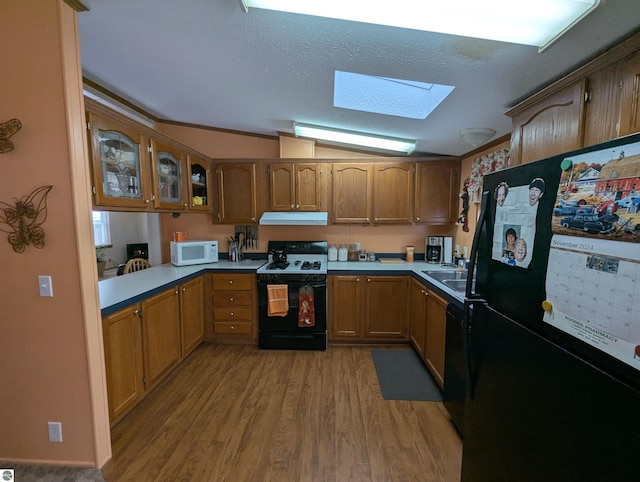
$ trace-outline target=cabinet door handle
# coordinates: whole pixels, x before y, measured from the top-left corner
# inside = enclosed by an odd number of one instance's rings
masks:
[[[234,312],[230,312],[230,316],[234,317],[232,316],[234,316]]]
[[[232,298],[231,296],[229,299],[230,302],[233,302],[234,300],[233,296]]]
[[[371,282],[371,278],[367,278],[367,282]]]
[[[419,221],[420,221],[420,217],[416,217],[416,220]]]
[[[185,292],[186,290],[185,286],[184,288],[183,286],[182,291]]]
[[[233,284],[233,280],[229,280],[229,284]]]

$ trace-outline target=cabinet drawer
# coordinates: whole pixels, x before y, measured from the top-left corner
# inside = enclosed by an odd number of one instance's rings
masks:
[[[253,297],[251,292],[237,292],[225,291],[223,292],[214,292],[213,297],[213,303],[215,307],[244,307],[251,308],[253,304]]]
[[[223,321],[215,321],[214,324],[214,329],[216,333],[221,334],[233,334],[252,335],[252,323],[244,321],[237,322]]]
[[[224,320],[228,321],[231,320],[252,321],[253,317],[253,308],[214,308],[214,321]]]
[[[254,287],[253,277],[245,274],[213,274],[213,291],[234,291],[238,290],[245,291],[251,291]]]

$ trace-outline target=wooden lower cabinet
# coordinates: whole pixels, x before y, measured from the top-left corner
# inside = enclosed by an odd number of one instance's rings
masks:
[[[250,343],[257,338],[257,282],[255,274],[222,273],[212,273],[211,277],[213,304],[213,316],[214,334],[216,338],[241,343]]]
[[[448,303],[446,300],[431,290],[427,290],[426,305],[426,327],[424,360],[428,368],[442,389],[444,383],[445,348],[446,328],[446,310]]]
[[[133,407],[144,394],[142,358],[141,324],[139,304],[137,304],[102,318],[102,323],[107,385],[109,415],[112,422],[116,421]]]
[[[410,341],[422,359],[424,359],[426,340],[426,312],[427,288],[415,279],[411,278],[410,293]]]
[[[144,349],[143,356],[145,389],[149,389],[154,385],[172,368],[177,365],[180,359],[179,288],[174,288],[149,298],[141,302],[142,312],[142,337]]]
[[[329,291],[328,295],[330,319],[328,321],[328,332],[329,340],[359,340],[364,338],[364,330],[362,320],[361,278],[365,278],[360,276],[352,276],[328,275],[328,283]]]
[[[329,275],[329,340],[334,341],[407,341],[407,328],[408,300],[408,281],[406,276],[353,276]]]
[[[174,287],[114,313],[104,317],[102,322],[110,422],[112,426],[122,418],[177,365],[180,361],[203,340],[203,277],[201,276]]]
[[[446,309],[449,302],[426,286],[415,279],[411,279],[410,304],[410,339],[413,346],[420,355],[434,378],[442,389],[444,383],[445,346],[446,328]]]
[[[204,280],[203,275],[181,284],[180,289],[181,348],[181,357],[183,358],[196,348],[202,341],[204,337]]]

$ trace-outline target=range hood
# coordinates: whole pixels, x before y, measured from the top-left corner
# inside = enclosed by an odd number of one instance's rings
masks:
[[[264,212],[259,221],[259,225],[327,225],[328,216],[328,212]]]

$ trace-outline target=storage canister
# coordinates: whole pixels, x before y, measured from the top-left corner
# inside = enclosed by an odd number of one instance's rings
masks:
[[[409,262],[413,262],[414,260],[414,246],[406,246],[406,261]]]
[[[338,259],[338,252],[335,244],[331,244],[328,249],[328,261],[337,261]]]

